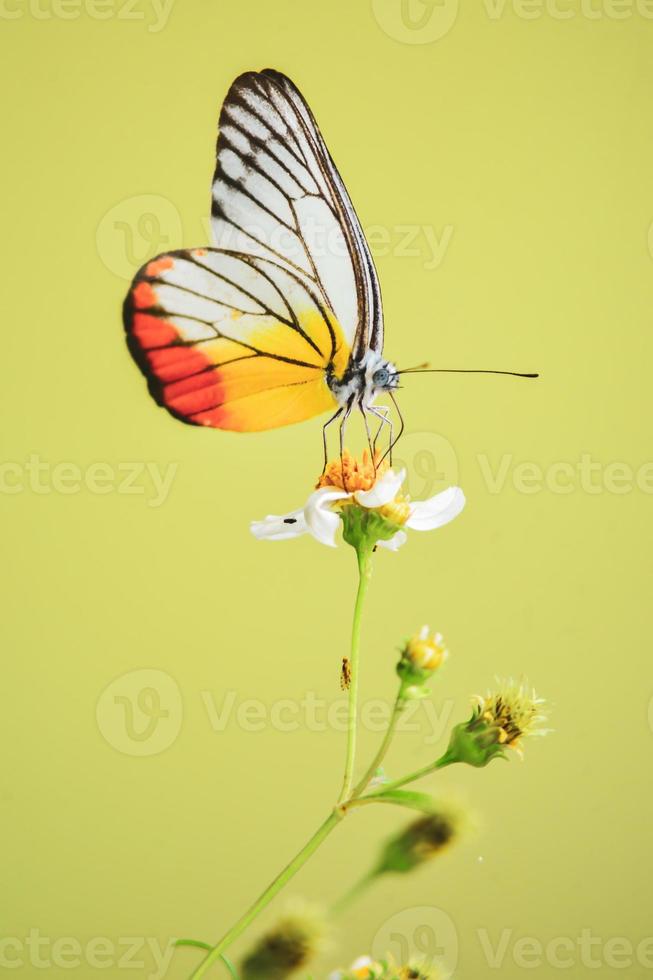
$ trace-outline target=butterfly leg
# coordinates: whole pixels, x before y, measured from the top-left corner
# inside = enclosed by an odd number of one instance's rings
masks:
[[[369,408],[369,411],[381,420],[373,440],[374,451],[376,454],[376,446],[382,430],[385,424],[388,424],[392,430],[392,423],[389,417],[389,409],[384,406],[375,406]]]
[[[340,425],[340,439],[339,437],[341,472],[342,472],[344,489],[347,491],[345,471],[344,470],[344,440],[346,424],[354,405],[355,397],[352,397],[347,404],[343,411],[343,416]]]
[[[324,458],[322,476],[325,472],[328,464],[327,430],[328,428],[342,413],[344,408],[340,407],[327,421],[324,425],[322,430],[323,438],[323,450]]]
[[[390,445],[388,451],[390,455],[390,463],[392,466],[392,452],[395,446],[401,437],[405,429],[405,422],[393,393],[390,390],[389,395],[392,401],[398,416],[400,425],[399,431],[395,437],[391,439]]]
[[[359,401],[359,407],[363,416],[365,428],[370,456],[370,460],[374,468],[375,476],[376,477],[375,446],[376,440],[372,441],[368,418],[368,411],[363,404]]]
[[[392,419],[387,408],[383,407],[370,406],[368,410],[380,420],[379,427],[374,440],[374,447],[376,453],[376,444],[384,426],[389,426],[389,447],[383,455],[379,464],[385,459],[389,451],[391,456],[392,448],[394,444],[393,435],[394,429]],[[392,462],[392,457],[389,461]]]

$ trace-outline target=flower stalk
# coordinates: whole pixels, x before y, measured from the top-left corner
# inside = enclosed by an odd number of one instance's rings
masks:
[[[314,854],[351,809],[374,803],[390,803],[419,811],[423,817],[389,842],[381,862],[335,909],[342,908],[383,872],[409,870],[427,857],[440,852],[456,831],[435,811],[433,798],[421,792],[404,792],[401,788],[453,763],[462,762],[479,768],[496,757],[506,757],[505,748],[520,750],[520,739],[530,734],[543,734],[535,730],[542,719],[540,699],[522,685],[507,684],[496,692],[475,699],[471,718],[453,728],[448,748],[440,758],[425,767],[373,790],[373,782],[390,748],[402,713],[410,701],[428,696],[427,683],[448,656],[441,636],[424,627],[404,644],[396,670],[400,683],[391,718],[378,750],[359,780],[355,782],[358,728],[361,638],[364,606],[371,580],[373,555],[378,546],[395,552],[407,539],[404,527],[419,531],[435,530],[454,519],[466,504],[461,490],[454,486],[426,501],[413,502],[399,492],[405,475],[365,457],[360,465],[346,454],[327,469],[304,507],[282,517],[271,515],[251,526],[255,537],[277,541],[308,533],[323,544],[335,547],[337,530],[342,527],[342,538],[357,552],[358,582],[353,614],[348,669],[348,718],[344,773],[338,802],[314,834],[240,918],[213,947],[195,940],[179,940],[179,945],[196,946],[207,953],[190,980],[200,980],[219,960],[234,976],[234,967],[224,954]],[[247,962],[258,970],[270,951],[264,943]],[[404,967],[397,976],[428,977],[432,974]],[[387,975],[367,972],[367,976]],[[297,943],[290,952],[297,954]]]
[[[426,688],[426,684],[435,671],[440,667],[448,655],[440,634],[431,634],[426,625],[416,635],[406,642],[396,669],[400,683],[388,727],[380,746],[370,765],[352,793],[352,800],[359,798],[380,769],[393,740],[400,717],[410,701],[428,696]],[[387,783],[383,789],[391,788],[397,784]]]
[[[348,800],[351,794],[355,767],[358,719],[358,701],[360,648],[363,607],[371,577],[373,548],[368,541],[360,541],[356,547],[359,579],[353,617],[350,656],[350,682],[348,692],[348,714],[346,759],[342,787],[338,802],[340,806]]]
[[[270,884],[253,904],[210,951],[191,976],[191,980],[200,980],[228,948],[248,927],[273,899],[297,873],[343,818],[343,814],[337,807],[286,867]]]
[[[422,768],[399,779],[388,783],[383,786],[382,793],[386,794],[418,780],[460,760],[455,757],[447,750],[436,762],[429,764]],[[374,801],[375,797],[381,793],[361,797],[361,801]]]
[[[372,571],[372,556],[376,542],[373,536],[361,532],[361,527],[353,522],[349,526],[345,520],[346,533],[356,552],[358,568],[358,585],[353,616],[350,655],[350,681],[348,697],[348,717],[346,757],[342,788],[338,802],[333,811],[304,847],[270,884],[254,903],[209,952],[192,975],[192,980],[199,980],[249,926],[303,866],[347,813],[347,805],[351,799],[356,757],[358,711],[359,666],[363,609]]]
[[[389,724],[378,751],[363,776],[354,789],[352,795],[353,800],[360,797],[380,769],[389,749],[396,732],[397,725],[407,702],[404,696],[405,685],[402,683],[395,701]]]

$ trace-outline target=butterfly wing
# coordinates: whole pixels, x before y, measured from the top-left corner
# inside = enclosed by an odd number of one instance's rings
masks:
[[[357,216],[308,106],[287,77],[268,70],[240,76],[232,85],[221,111],[212,197],[212,229],[216,248],[187,250],[162,255],[146,264],[136,276],[124,306],[124,321],[131,352],[147,378],[155,400],[185,422],[241,431],[268,429],[307,419],[337,406],[327,381],[329,373],[341,378],[351,357],[360,358],[368,348],[380,351],[383,339],[381,298],[373,263]]]
[[[234,80],[221,110],[217,148],[217,162],[212,191],[212,223],[215,245],[265,257],[292,268],[298,276],[306,277],[336,314],[355,359],[360,359],[368,348],[381,353],[383,342],[383,320],[380,288],[373,260],[351,200],[323,139],[312,112],[294,84],[286,76],[269,68],[260,73],[248,72]]]
[[[149,381],[150,391],[157,402],[186,423],[239,431],[257,431],[294,423],[332,409],[336,403],[327,383],[327,370],[342,374],[349,358],[349,347],[332,312],[292,272],[269,260],[216,249],[193,249],[164,254],[146,264],[136,276],[125,303],[124,316],[130,350]]]

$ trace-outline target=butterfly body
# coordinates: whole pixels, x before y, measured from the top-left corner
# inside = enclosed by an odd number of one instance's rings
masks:
[[[341,377],[334,374],[327,377],[328,384],[339,406],[345,410],[348,406],[359,406],[364,410],[371,410],[376,396],[383,392],[392,391],[398,387],[399,377],[396,366],[374,351],[367,351],[360,362],[351,359]]]

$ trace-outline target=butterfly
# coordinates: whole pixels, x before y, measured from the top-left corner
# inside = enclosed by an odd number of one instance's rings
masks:
[[[273,429],[331,412],[323,430],[325,461],[327,427],[340,418],[340,447],[342,455],[345,422],[355,408],[361,411],[372,448],[368,417],[376,417],[379,432],[388,425],[391,448],[395,441],[389,409],[375,405],[376,396],[386,392],[392,400],[402,372],[383,356],[384,326],[381,293],[376,269],[357,214],[308,104],[290,79],[274,69],[242,73],[231,85],[221,110],[211,205],[212,246],[172,251],[150,260],[137,272],[124,303],[124,322],[129,349],[148,381],[150,393],[171,414],[185,423],[241,432]]]

